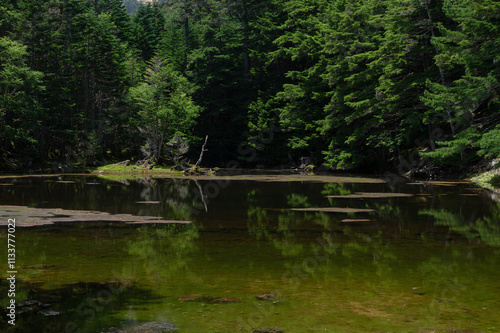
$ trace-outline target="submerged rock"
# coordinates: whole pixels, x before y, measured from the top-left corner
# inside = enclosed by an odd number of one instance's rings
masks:
[[[39,302],[41,301],[33,300],[27,300],[22,302],[21,302],[17,305],[19,310],[18,311],[19,314],[28,313],[39,313],[43,314],[42,311],[50,311],[48,310],[43,310],[50,307],[50,304],[46,304]]]
[[[193,302],[212,303],[216,304],[229,303],[233,303],[240,302],[240,300],[236,298],[232,297],[214,297],[210,296],[192,295],[188,295],[186,296],[182,296],[178,298],[179,301],[184,302]]]
[[[175,325],[167,321],[165,322],[148,322],[136,327],[126,329],[122,329],[114,327],[108,328],[100,333],[161,333],[176,332],[178,329],[174,327]]]
[[[219,304],[224,303],[235,303],[240,302],[240,300],[236,298],[232,297],[219,297],[221,298],[217,298],[211,301],[211,303],[215,303]]]
[[[160,323],[156,322],[150,322],[144,324],[129,331],[126,332],[129,333],[157,333],[174,332],[178,330],[178,329],[174,327],[175,325],[169,322],[164,322]]]
[[[308,175],[311,175],[315,173],[316,169],[316,166],[312,165],[308,165],[304,168],[304,172]]]
[[[179,297],[178,300],[182,302],[210,302],[217,298],[215,297],[209,296],[205,296],[194,294],[196,295],[188,295]]]
[[[23,266],[24,269],[39,269],[37,270],[49,269],[56,268],[56,266],[55,265],[43,264],[33,264],[35,265],[31,265]]]
[[[19,303],[18,302],[18,307],[22,307],[39,306],[46,307],[51,306],[47,304],[43,304],[37,300],[25,300],[27,301],[23,301]]]
[[[254,296],[258,299],[264,301],[278,301],[280,300],[280,296],[275,294],[267,293],[263,293],[265,294],[261,294]]]
[[[121,329],[115,327],[112,327],[108,328],[100,332],[101,333],[124,333],[125,331]]]
[[[273,327],[275,328],[264,328],[256,329],[252,330],[252,333],[280,333],[285,331],[278,327]]]
[[[42,315],[47,317],[48,316],[54,316],[59,315],[62,313],[57,311],[52,310],[48,309],[50,310],[43,310],[39,312],[38,313]]]

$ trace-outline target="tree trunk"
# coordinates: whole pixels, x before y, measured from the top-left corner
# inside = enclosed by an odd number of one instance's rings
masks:
[[[195,165],[196,167],[200,164],[202,160],[203,154],[206,150],[205,151],[205,146],[206,144],[208,139],[208,135],[206,135],[204,143],[201,150],[199,158]]]

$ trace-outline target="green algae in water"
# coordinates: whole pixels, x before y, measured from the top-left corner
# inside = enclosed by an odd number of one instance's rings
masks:
[[[81,239],[81,245],[97,246],[99,250],[90,252],[73,248],[65,249],[72,254],[74,264],[62,261],[43,271],[30,271],[28,282],[35,285],[47,280],[45,288],[37,292],[44,302],[50,303],[59,300],[63,303],[56,310],[83,305],[80,313],[62,315],[64,320],[82,325],[89,332],[98,327],[120,327],[127,324],[169,320],[184,332],[235,332],[240,328],[272,327],[277,326],[291,332],[309,332],[312,327],[341,332],[368,331],[415,331],[421,327],[466,327],[479,319],[496,321],[494,310],[497,306],[498,292],[491,294],[497,284],[495,274],[477,279],[482,266],[460,261],[470,250],[457,245],[446,252],[447,260],[442,259],[441,245],[430,242],[416,252],[403,247],[383,245],[380,240],[370,242],[358,236],[342,239],[326,248],[306,250],[288,258],[268,243],[260,243],[258,248],[249,249],[249,245],[229,242],[214,236],[200,235],[201,242],[190,241],[164,242],[158,236],[144,246],[144,232],[138,230],[131,243],[113,241],[104,234],[99,235],[100,242]],[[179,301],[179,297],[193,293],[218,297],[237,297],[241,303],[215,304],[209,301],[188,303]],[[280,295],[281,300],[278,304],[255,300],[255,296],[268,290]],[[66,247],[65,241],[58,241],[46,234],[45,239],[56,246]],[[487,257],[487,248],[473,251],[480,258]],[[93,303],[101,311],[95,311],[95,319],[85,324],[92,316]],[[116,245],[126,251],[110,252]],[[27,252],[22,255],[35,258],[35,254]],[[471,312],[478,317],[471,321]],[[183,237],[189,239],[193,237],[192,233]],[[38,315],[34,314],[28,318],[34,320]],[[124,257],[118,263],[116,257]]]
[[[181,332],[249,332],[254,329],[278,327],[287,332],[422,332],[462,330],[495,332],[500,326],[497,316],[499,306],[498,268],[500,251],[496,244],[499,217],[497,205],[480,198],[460,196],[461,188],[439,187],[430,192],[433,201],[394,200],[390,198],[362,199],[356,208],[373,209],[368,225],[341,222],[346,216],[313,211],[297,212],[288,210],[298,203],[303,207],[326,206],[330,203],[324,195],[326,184],[231,182],[218,196],[210,198],[207,210],[192,211],[184,209],[196,202],[197,186],[192,182],[159,180],[155,183],[133,184],[119,188],[99,186],[104,193],[96,192],[97,186],[90,186],[94,199],[80,189],[71,196],[68,190],[62,203],[49,195],[53,189],[73,185],[44,183],[46,204],[73,210],[84,198],[88,209],[94,209],[93,200],[106,203],[99,210],[114,212],[119,202],[161,201],[154,205],[119,205],[121,213],[160,216],[166,220],[179,215],[194,222],[190,224],[143,226],[112,224],[74,224],[16,230],[18,241],[17,253],[18,279],[25,298],[50,305],[42,309],[33,309],[18,315],[18,332],[31,332],[34,326],[41,332],[103,332],[115,329],[132,330],[150,323],[171,323]],[[29,205],[38,196],[0,191],[0,197],[6,204]],[[352,193],[365,192],[381,193],[389,190],[385,184],[352,184]],[[190,295],[202,295],[206,301],[184,303],[178,299]],[[255,296],[266,293],[279,295],[279,301],[258,300]],[[240,302],[211,302],[216,299],[236,299]],[[51,310],[59,315],[44,316],[42,311]],[[400,191],[416,194],[409,186]],[[6,229],[0,229],[1,239],[5,239]],[[0,255],[6,257],[6,248],[1,247]],[[268,210],[267,207],[282,207],[284,210]],[[7,199],[12,194],[17,200]]]

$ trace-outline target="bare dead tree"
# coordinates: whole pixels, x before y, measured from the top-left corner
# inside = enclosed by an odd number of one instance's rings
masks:
[[[207,151],[205,148],[208,138],[208,135],[206,135],[204,143],[201,150],[199,158],[195,165],[196,167],[201,163],[203,155],[204,152]]]

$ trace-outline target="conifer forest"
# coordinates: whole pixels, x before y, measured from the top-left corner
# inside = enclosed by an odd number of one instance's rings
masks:
[[[149,158],[159,164],[171,165],[184,161],[195,163],[207,135],[207,150],[203,158],[203,165],[225,167],[229,161],[238,161],[242,166],[274,168],[299,166],[302,162],[335,170],[374,171],[394,169],[403,162],[420,167],[457,170],[481,161],[500,157],[500,2],[493,0],[189,0],[140,2],[132,0],[0,0],[0,171],[43,169],[51,163],[64,161],[83,166]]]

